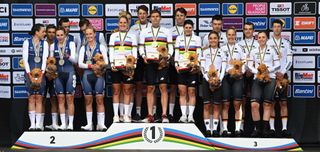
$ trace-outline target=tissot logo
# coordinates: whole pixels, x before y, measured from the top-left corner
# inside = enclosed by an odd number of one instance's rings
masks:
[[[290,2],[283,2],[281,3],[270,3],[270,15],[291,15],[292,13],[292,3]]]

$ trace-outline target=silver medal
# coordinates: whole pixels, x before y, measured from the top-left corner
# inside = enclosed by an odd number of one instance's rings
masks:
[[[39,56],[35,56],[37,57],[34,57],[34,62],[36,63],[40,63],[41,62],[41,58]]]
[[[92,61],[88,61],[85,63],[89,64],[92,64]]]
[[[59,65],[63,66],[64,64],[64,60],[62,59],[59,60]]]

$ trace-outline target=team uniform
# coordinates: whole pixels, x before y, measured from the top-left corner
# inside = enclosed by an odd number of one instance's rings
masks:
[[[219,48],[214,48],[210,47],[208,48],[202,52],[201,63],[201,67],[203,76],[202,85],[202,96],[204,105],[206,104],[210,104],[210,103],[218,105],[221,103],[222,99],[222,90],[221,86],[215,90],[211,92],[208,81],[209,80],[208,75],[209,69],[211,65],[214,65],[214,68],[218,70],[217,72],[220,81],[221,83],[224,77],[227,63],[226,54]],[[210,126],[212,121],[213,136],[218,136],[217,128],[219,120],[214,118],[211,120],[205,117],[204,121],[206,128],[207,132],[210,133],[210,137],[211,135],[211,130]]]
[[[250,69],[255,76],[254,77],[254,82],[252,88],[252,94],[251,101],[254,102],[260,102],[262,95],[264,99],[264,102],[272,102],[273,100],[275,89],[276,82],[275,81],[275,75],[276,71],[280,68],[280,65],[278,56],[273,48],[269,46],[268,46],[263,50],[259,49],[261,48],[254,49],[251,53],[250,58],[248,61],[248,65]],[[263,63],[267,66],[269,71],[269,75],[271,79],[271,83],[263,83],[256,79],[256,76],[258,72],[258,66]]]
[[[290,68],[291,68],[292,64],[292,52],[291,45],[290,41],[287,40],[282,38],[278,40],[277,40],[273,37],[268,40],[267,45],[275,49],[276,53],[279,57],[280,61],[280,66],[281,66],[278,72],[282,73],[283,74],[288,75],[287,73]],[[280,100],[281,101],[287,101],[288,96],[287,95],[287,88],[282,88],[284,89],[279,92],[276,92],[276,99]]]
[[[157,54],[157,47],[160,46],[164,46],[168,48],[168,52],[171,57],[173,53],[172,39],[172,35],[168,29],[162,27],[154,28],[150,26],[150,27],[147,28],[141,31],[139,41],[139,52],[142,57],[149,57],[153,54]],[[168,67],[158,70],[158,64],[153,62],[149,62],[151,63],[146,64],[146,77],[147,85],[154,85],[157,83],[162,84],[160,83],[164,83],[167,84],[169,79]]]
[[[215,69],[219,70],[217,72],[221,83],[224,77],[227,63],[227,61],[226,56],[224,52],[222,52],[220,48],[218,48],[214,49],[210,47],[208,48],[202,52],[202,57],[203,61],[201,62],[201,66],[203,73],[203,98],[204,104],[212,103],[215,104],[220,104],[222,98],[221,95],[221,87],[217,89],[213,92],[209,89],[209,85],[208,80],[209,80],[208,76],[208,72],[211,64],[212,65],[213,64],[215,68]]]
[[[220,39],[219,42],[220,48],[225,45],[227,44],[227,40],[226,33],[224,32],[220,32],[219,35]],[[208,48],[209,46],[209,40],[208,38],[209,34],[206,34],[203,39],[203,40],[202,44],[203,48]]]
[[[246,56],[246,59],[249,59],[250,56],[252,51],[253,50],[259,47],[259,45],[257,41],[252,37],[253,38],[249,39],[246,38],[242,40],[238,43],[242,48]],[[244,96],[249,97],[250,97],[251,87],[252,89],[253,79],[254,75],[253,74],[249,77],[247,77],[244,73]],[[248,66],[248,62],[246,62],[246,71],[249,70],[250,70]]]
[[[115,32],[117,33],[113,33],[110,37],[109,48],[109,54],[111,65],[112,66],[116,65],[115,64],[115,60],[119,60],[124,61],[126,60],[126,56],[131,55],[133,55],[136,59],[137,57],[137,43],[136,36],[127,32]],[[114,72],[112,70],[112,83],[127,83],[131,84],[132,82],[133,81],[126,76],[120,71]]]
[[[50,46],[50,56],[55,58],[57,62],[56,63],[57,68],[58,76],[54,81],[56,94],[74,94],[75,90],[76,80],[75,71],[73,65],[73,64],[77,62],[76,57],[76,47],[74,42],[67,39],[65,44],[64,44],[63,48],[59,48],[58,46],[58,42],[59,41],[55,40],[55,43]]]
[[[105,81],[104,77],[96,77],[96,76],[91,69],[91,65],[96,63],[93,59],[94,56],[98,53],[102,54],[104,59],[105,63],[108,63],[108,59],[106,49],[103,45],[96,42],[95,47],[94,49],[89,48],[89,45],[82,46],[79,53],[79,67],[83,69],[84,69],[84,73],[82,77],[82,85],[83,91],[85,95],[92,95],[93,93],[98,94],[104,94],[105,82]]]
[[[23,60],[25,68],[25,83],[26,89],[29,95],[33,95],[37,94],[40,95],[44,95],[46,80],[44,75],[46,67],[47,58],[49,53],[48,47],[48,43],[44,40],[40,40],[39,43],[38,47],[34,46],[32,38],[28,38],[30,39],[25,40],[23,44]],[[29,77],[30,73],[34,68],[40,68],[43,74],[42,79],[41,85],[39,90],[31,90],[30,85],[31,85],[31,81]]]
[[[177,76],[178,74],[175,68],[174,63],[175,62],[170,62],[169,67],[169,75],[170,83],[173,84],[177,85]],[[173,44],[176,44],[176,40],[178,36],[183,35],[183,30],[184,32],[183,26],[175,26],[171,28],[171,29]],[[170,61],[173,61],[175,55],[175,51],[174,51],[172,60]]]
[[[242,99],[243,91],[243,87],[244,83],[243,79],[237,80],[231,77],[227,72],[234,67],[230,64],[231,59],[245,61],[246,56],[241,47],[236,43],[232,46],[228,44],[227,44],[220,49],[226,54],[227,61],[228,63],[226,69],[226,74],[222,82],[222,92],[223,100],[224,102],[231,101],[231,96],[235,100],[241,101]],[[243,65],[242,67],[242,71],[244,74],[245,70],[245,65]]]
[[[177,37],[175,47],[175,60],[176,66],[180,66],[182,68],[187,68],[183,66],[186,65],[189,61],[188,57],[189,57],[190,54],[197,54],[199,62],[200,62],[201,50],[201,38],[198,36],[194,35],[188,36],[182,35]],[[178,84],[181,85],[185,85],[189,87],[196,87],[198,80],[198,74],[192,74],[188,72],[184,72],[182,73],[178,73]]]
[[[139,82],[143,81],[144,77],[144,75],[145,67],[143,58],[142,58],[140,53],[138,51],[138,57],[135,71],[134,80],[134,81]],[[148,21],[146,24],[136,24],[131,27],[129,31],[129,33],[134,34],[136,37],[137,42],[141,42],[139,40],[140,36],[140,32],[144,29],[149,28],[147,27],[151,27],[151,25]]]

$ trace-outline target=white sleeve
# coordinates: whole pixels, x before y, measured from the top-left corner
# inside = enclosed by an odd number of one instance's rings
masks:
[[[136,59],[138,55],[137,54],[137,40],[135,35],[131,35],[133,36],[132,39],[132,46],[133,46],[132,50],[132,54]]]
[[[252,52],[250,53],[250,57],[248,61],[248,68],[250,69],[253,74],[257,74],[258,72],[256,68],[254,66],[255,59],[253,55],[256,53]]]
[[[29,44],[28,39],[24,41],[23,46],[23,53],[22,58],[23,56],[23,61],[26,73],[30,73],[30,67],[28,62],[29,52]]]
[[[43,50],[43,54],[42,59],[43,57],[42,64],[42,68],[41,66],[42,73],[45,73],[47,63],[47,59],[49,54],[49,49],[48,44],[45,40],[44,42]]]
[[[167,38],[168,48],[168,52],[170,55],[171,57],[173,55],[174,47],[173,48],[172,34],[169,30],[170,29],[166,29],[167,33]]]
[[[273,49],[271,49],[273,56],[273,66],[269,67],[269,72],[273,72],[279,70],[280,66],[280,60],[277,54],[276,55],[276,51]]]
[[[221,55],[222,61],[222,65],[220,66],[222,66],[220,71],[219,78],[221,82],[222,82],[222,81],[224,77],[227,65],[227,60],[226,56],[224,52],[222,52]]]
[[[204,36],[202,46],[204,48],[209,46],[208,38],[208,34]]]
[[[75,57],[77,60],[79,52],[82,45],[81,40],[82,42],[80,35],[80,33],[78,37],[77,35],[77,38],[75,40],[76,48],[76,52]]]
[[[54,57],[54,43],[50,45],[50,55],[48,56],[53,57]]]
[[[198,58],[200,62],[201,60],[201,59],[203,55],[203,53],[201,47],[202,49],[201,45],[202,47],[201,42],[201,38],[199,37],[197,37],[196,43],[197,41],[197,46],[195,47],[197,47],[196,51],[199,57],[200,58]]]
[[[69,46],[71,51],[70,54],[69,60],[73,63],[77,63],[76,54],[76,47],[74,42],[70,42]]]
[[[289,46],[287,51],[287,55],[286,59],[287,61],[285,66],[282,70],[281,68],[282,71],[280,72],[284,74],[291,68],[292,64],[292,52],[290,43],[288,44]]]
[[[246,59],[246,55],[243,49],[243,48],[238,45],[240,49],[241,53],[241,61],[245,63],[242,65],[242,73],[244,74],[246,70],[246,61],[247,63]]]
[[[178,62],[180,58],[179,54],[180,56],[179,52],[179,48],[180,44],[179,45],[180,40],[180,36],[179,35],[176,39],[175,46],[175,54],[174,61],[177,62]]]
[[[114,35],[113,33],[110,37],[109,44],[109,57],[111,65],[115,64],[113,63],[114,61]]]
[[[108,64],[109,60],[108,62],[107,50],[105,46],[101,44],[100,45],[100,50],[103,56],[105,62],[108,66]]]
[[[145,45],[144,47],[145,41],[145,32],[144,31],[146,30],[142,30],[141,34],[140,32],[139,43],[139,52],[142,57],[146,56],[145,55]]]
[[[84,56],[85,50],[85,46],[81,46],[79,54],[78,63],[80,68],[84,69],[88,69],[89,65],[88,67],[88,64],[84,63]]]

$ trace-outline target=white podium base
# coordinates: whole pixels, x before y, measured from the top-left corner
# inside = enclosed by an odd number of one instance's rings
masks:
[[[276,151],[280,150],[301,151],[301,149],[294,139],[266,138],[205,138],[194,124],[186,124],[178,123],[180,124],[142,123],[115,123],[105,132],[26,132],[17,140],[12,149],[107,149],[140,150],[261,150]]]

